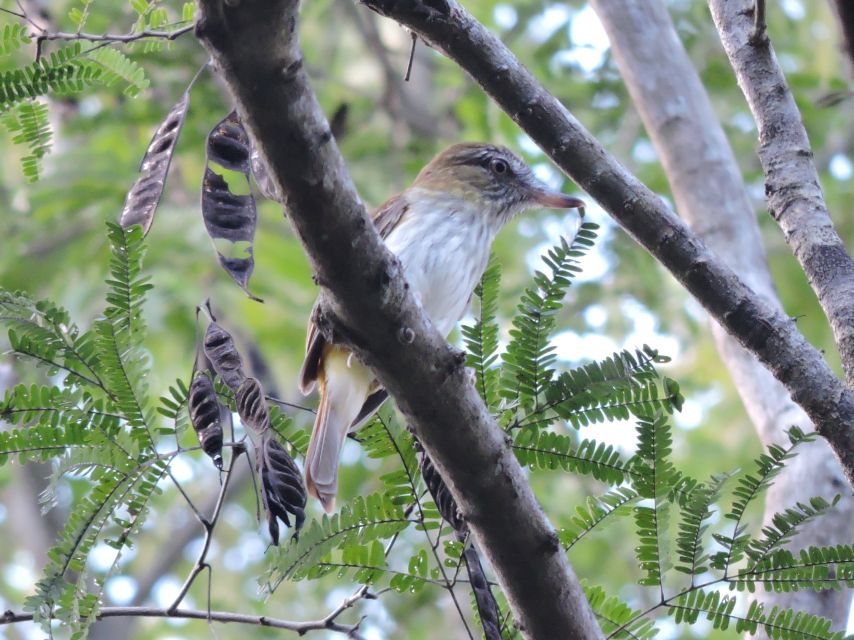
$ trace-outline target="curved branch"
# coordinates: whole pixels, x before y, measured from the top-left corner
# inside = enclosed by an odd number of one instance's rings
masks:
[[[282,629],[293,631],[301,636],[310,631],[319,630],[332,631],[345,634],[349,637],[358,637],[358,624],[354,625],[339,624],[327,618],[315,621],[298,622],[262,616],[220,611],[207,611],[191,609],[179,609],[171,611],[167,608],[136,606],[126,607],[103,607],[97,616],[98,620],[117,617],[147,617],[177,619],[194,619],[225,623],[234,623]],[[10,610],[0,615],[0,626],[9,624],[32,621],[33,613],[15,613]]]
[[[465,374],[464,355],[453,350],[426,318],[405,284],[400,263],[390,254],[375,231],[353,185],[307,77],[296,33],[297,0],[241,0],[240,4],[218,0],[202,0],[197,32],[235,97],[240,115],[285,196],[287,213],[309,257],[317,279],[326,291],[319,322],[325,331],[354,350],[374,371],[393,397],[448,482],[481,548],[487,555],[528,637],[543,638],[599,638],[601,633],[553,529],[540,508],[510,446]],[[415,335],[411,341],[395,337]]]
[[[762,300],[695,235],[665,204],[612,157],[554,96],[550,95],[512,53],[455,0],[364,0],[368,7],[403,24],[463,67],[548,155],[651,253],[689,290],[715,319],[760,359],[789,390],[794,400],[803,407],[840,460],[850,484],[854,487],[854,394],[842,385],[819,352],[806,341],[789,318]]]
[[[751,39],[753,0],[710,0],[709,5],[722,42],[758,127],[760,145],[758,153],[766,179],[765,187],[769,212],[782,228],[786,240],[807,276],[831,325],[849,388],[854,390],[854,262],[834,227],[823,196],[808,137],[798,108],[768,38]]]

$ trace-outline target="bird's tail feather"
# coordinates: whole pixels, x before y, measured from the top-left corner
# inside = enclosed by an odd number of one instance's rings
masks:
[[[320,500],[325,510],[330,513],[334,510],[338,484],[338,466],[341,448],[352,423],[359,413],[367,397],[371,381],[370,371],[354,359],[349,358],[349,352],[334,348],[324,358],[323,373],[320,379],[321,399],[305,461],[306,484],[309,492]]]

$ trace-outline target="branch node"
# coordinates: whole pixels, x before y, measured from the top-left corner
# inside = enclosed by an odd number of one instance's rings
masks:
[[[297,79],[299,73],[302,68],[304,62],[301,56],[283,68],[281,73],[283,82],[290,83]]]

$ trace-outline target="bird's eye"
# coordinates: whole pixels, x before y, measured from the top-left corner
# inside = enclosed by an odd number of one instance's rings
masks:
[[[509,170],[508,164],[505,160],[501,159],[493,159],[490,163],[490,168],[493,173],[497,175],[502,175],[506,174]]]

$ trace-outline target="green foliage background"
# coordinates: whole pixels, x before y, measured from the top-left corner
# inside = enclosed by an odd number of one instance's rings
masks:
[[[143,42],[119,48],[129,60],[102,53],[97,73],[85,64],[68,77],[80,86],[52,86],[48,100],[21,102],[0,121],[6,131],[0,163],[0,285],[58,301],[82,327],[101,312],[105,270],[109,257],[103,221],[116,219],[151,134],[206,58],[189,34],[166,47]],[[295,381],[303,350],[304,325],[316,292],[307,262],[278,205],[261,203],[252,289],[266,304],[253,303],[221,272],[202,224],[198,204],[206,132],[231,109],[218,83],[208,74],[196,84],[165,194],[147,244],[146,271],[155,285],[144,311],[150,337],[143,347],[155,365],[147,384],[155,396],[191,371],[195,335],[194,306],[207,296],[246,350],[253,344],[263,353],[281,398],[299,401]],[[377,21],[347,0],[317,0],[302,7],[302,38],[308,66],[327,114],[348,104],[347,131],[339,143],[365,201],[375,205],[405,187],[434,153],[455,140],[490,140],[519,149],[529,162],[549,166],[512,123],[455,66],[421,45],[410,85],[401,82],[410,40],[394,23]],[[673,434],[674,465],[698,478],[745,466],[760,453],[759,443],[710,340],[704,315],[664,270],[594,209],[591,217],[605,226],[593,253],[608,269],[573,286],[568,303],[553,319],[558,331],[611,338],[617,346],[641,347],[625,339],[639,328],[637,309],[651,312],[657,334],[674,338],[680,349],[662,372],[678,380],[693,412],[700,412],[699,428],[676,428]],[[667,197],[667,184],[607,51],[600,64],[584,68],[576,62],[590,9],[582,2],[555,4],[524,0],[508,3],[472,0],[465,5],[494,30],[587,127],[651,187]],[[827,3],[793,2],[769,7],[770,32],[807,123],[830,211],[844,213],[854,194],[850,174],[829,172],[852,155],[854,100],[827,109],[815,106],[820,96],[843,87],[847,72],[838,50],[838,34]],[[807,337],[838,364],[826,321],[776,225],[761,211],[762,175],[755,154],[756,134],[703,2],[671,1],[673,18],[713,100],[753,193],[769,259],[783,303]],[[249,485],[227,505],[213,552],[212,607],[298,619],[319,617],[348,593],[350,581],[332,573],[319,580],[283,584],[267,603],[257,596],[257,580],[265,571],[264,546],[254,519],[255,504]],[[52,530],[84,483],[71,480],[57,496],[59,507],[42,520],[35,499],[51,470],[8,465],[0,469],[0,606],[17,607],[41,572]],[[555,242],[557,228],[572,232],[576,220],[541,211],[512,223],[494,248],[502,270],[498,340],[507,344],[514,307],[531,280],[533,257]],[[637,523],[621,518],[569,551],[576,573],[642,609],[649,605],[628,539]],[[459,622],[443,591],[427,587],[413,597],[387,597],[366,607],[370,623],[390,637],[458,637]],[[47,19],[53,30],[73,31],[85,11],[85,31],[123,33],[142,20],[153,29],[183,18],[183,3],[97,2],[51,2]],[[139,578],[160,558],[178,530],[197,526],[174,490],[158,496],[135,550],[127,554],[119,572]],[[533,471],[530,480],[554,523],[565,526],[587,495],[600,495],[605,487],[593,478]],[[396,468],[389,461],[367,458],[350,444],[341,477],[342,503],[382,488],[380,476]],[[201,454],[186,467],[188,491],[201,500],[215,492],[218,479]],[[3,31],[0,74],[32,61],[33,48],[14,33]],[[208,637],[203,622],[172,628],[167,622],[143,622],[130,632],[155,637]],[[49,111],[53,133],[49,155],[43,126],[15,143],[27,126],[28,109]],[[193,551],[179,554],[152,593],[182,580],[193,561]],[[601,424],[584,436],[633,443],[632,424]],[[854,243],[854,220],[836,214],[837,227],[850,246]],[[390,67],[384,67],[370,41],[370,25],[376,25]],[[719,637],[706,627],[680,627],[680,637]],[[90,44],[44,43],[48,55]],[[587,364],[564,349],[558,351],[560,366]],[[205,606],[204,580],[190,592],[195,605]],[[16,366],[12,375],[31,381],[27,368]],[[8,627],[8,638],[26,637],[26,630]],[[401,548],[412,551],[419,540],[404,538]],[[297,425],[310,424],[310,415],[295,413]],[[744,518],[758,524],[758,504]],[[15,23],[11,16],[0,16],[0,25]],[[246,630],[265,638],[267,630]]]

